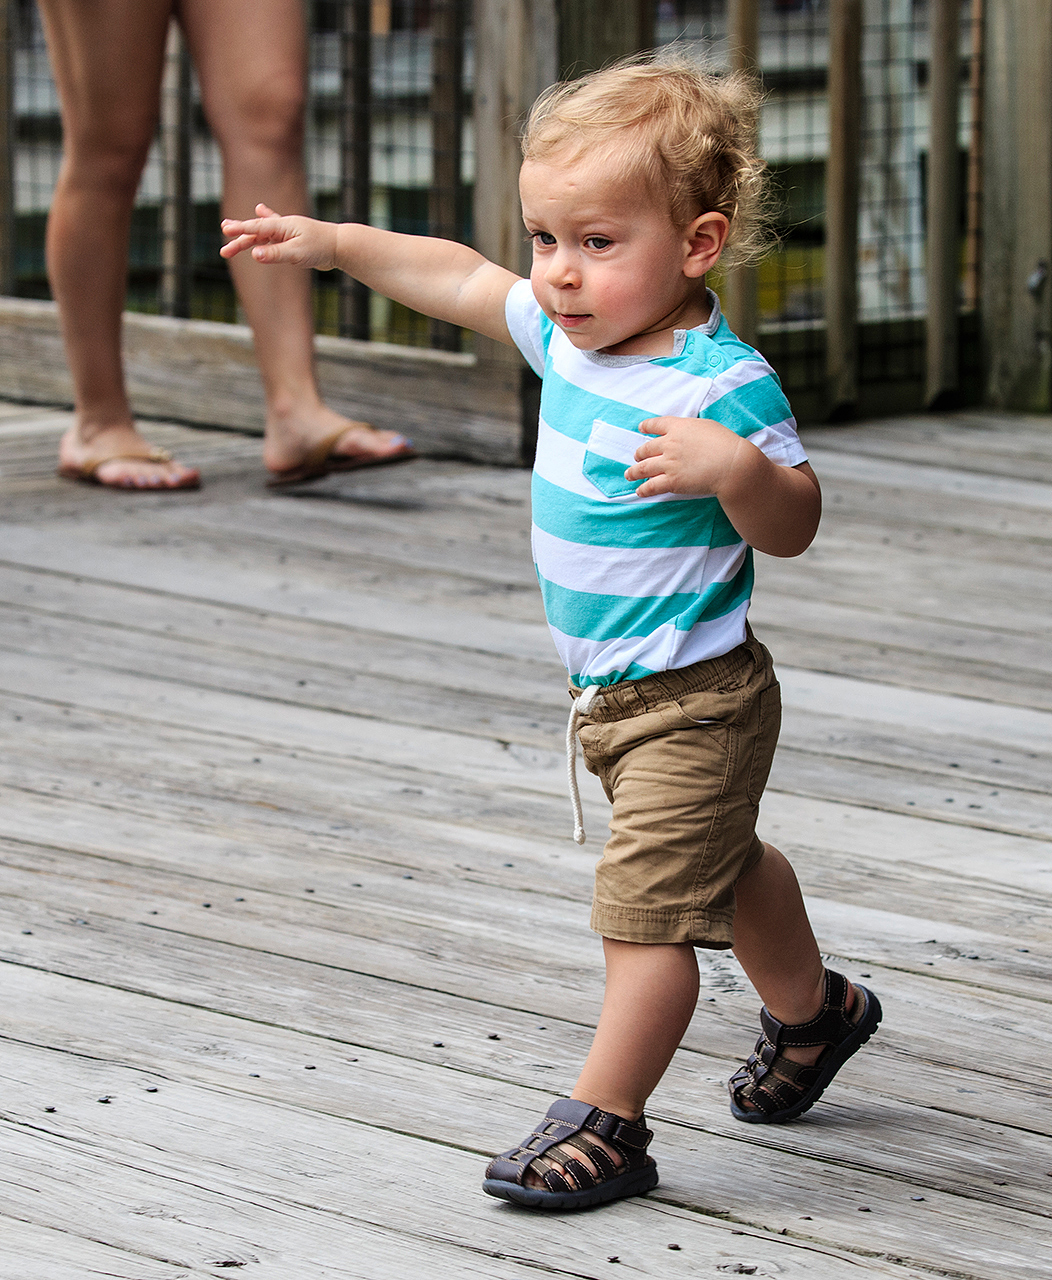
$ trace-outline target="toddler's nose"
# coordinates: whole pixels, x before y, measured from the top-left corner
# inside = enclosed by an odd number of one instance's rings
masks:
[[[550,262],[546,274],[546,280],[552,287],[577,287],[580,283],[580,273],[572,257],[567,254],[557,253]]]

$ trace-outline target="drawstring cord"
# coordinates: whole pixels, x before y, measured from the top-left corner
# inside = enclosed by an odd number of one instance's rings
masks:
[[[601,689],[600,685],[588,685],[572,704],[567,725],[566,748],[569,791],[574,817],[574,841],[579,845],[583,845],[585,841],[582,807],[576,773],[576,730],[579,717],[588,714]]]

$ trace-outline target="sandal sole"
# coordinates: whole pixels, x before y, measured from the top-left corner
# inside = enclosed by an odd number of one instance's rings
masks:
[[[573,1210],[586,1208],[630,1196],[643,1194],[658,1185],[659,1179],[656,1164],[652,1163],[643,1169],[626,1173],[592,1188],[566,1193],[560,1193],[525,1187],[517,1183],[492,1179],[483,1180],[483,1189],[487,1194],[529,1207],[550,1210]]]
[[[390,466],[413,461],[419,456],[415,450],[409,449],[392,455],[364,455],[357,457],[349,455],[332,455],[326,460],[316,466],[295,468],[271,475],[266,482],[267,489],[276,490],[324,478],[330,475],[376,467]]]
[[[867,1004],[854,1033],[843,1041],[830,1056],[819,1078],[807,1093],[794,1105],[774,1113],[765,1113],[758,1110],[741,1108],[731,1097],[730,1108],[733,1118],[746,1123],[785,1123],[808,1111],[819,1099],[845,1062],[865,1045],[877,1029],[882,1019],[882,1008],[876,995],[860,984],[855,984],[857,990],[865,996]]]

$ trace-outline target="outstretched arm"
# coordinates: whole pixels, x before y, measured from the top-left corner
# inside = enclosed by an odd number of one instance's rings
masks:
[[[356,223],[331,224],[301,216],[280,216],[264,205],[256,205],[257,218],[244,221],[225,219],[221,228],[230,239],[219,252],[228,259],[248,250],[260,263],[284,263],[322,270],[339,268],[376,291],[421,313],[468,328],[513,346],[503,311],[508,292],[519,277],[491,262],[467,246],[449,240],[400,234]]]
[[[626,472],[626,479],[644,481],[636,491],[642,498],[664,493],[689,494],[715,494],[732,525],[744,540],[758,550],[779,557],[794,557],[807,549],[816,534],[821,512],[821,496],[817,478],[807,462],[794,467],[781,466],[767,458],[761,450],[714,420],[662,417],[641,422],[640,431],[653,437],[637,449],[634,463]]]

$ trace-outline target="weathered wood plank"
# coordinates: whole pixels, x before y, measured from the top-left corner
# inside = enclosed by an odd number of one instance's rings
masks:
[[[187,1268],[179,1263],[150,1257],[140,1250],[128,1251],[105,1244],[72,1230],[67,1222],[52,1228],[25,1221],[0,1213],[0,1236],[7,1259],[17,1259],[18,1280],[93,1280],[98,1277],[108,1280],[186,1280]]]
[[[434,681],[446,689],[499,688],[509,696],[563,707],[561,670],[552,650],[550,661],[535,663],[446,646],[438,650],[425,640],[387,636],[380,647],[370,632],[210,603],[18,567],[0,566],[0,603],[29,606],[36,613],[101,624],[128,633],[127,644],[142,644],[144,635],[173,637],[212,647],[216,654],[297,656],[349,675],[398,673],[399,679]],[[1052,665],[1048,643],[998,632],[895,617],[881,612],[795,598],[767,591],[754,603],[752,614],[759,633],[786,666],[829,671],[886,684],[953,693],[1052,710],[1052,688],[1045,689]]]
[[[923,1263],[932,1227],[932,1210],[905,1203],[919,1189],[939,1212],[934,1235],[947,1228],[946,1213],[959,1233],[957,1261],[970,1258],[967,1274],[990,1274],[994,1256],[1005,1274],[1029,1274],[1001,1237],[1006,1223],[1019,1214],[1018,1230],[1028,1230],[1032,1244],[1047,1230],[1034,1214],[1033,1194],[1045,1191],[1031,1166],[1042,1145],[1035,1141],[1034,1155],[1015,1148],[1020,1135],[974,1131],[975,1145],[962,1121],[938,1139],[930,1128],[904,1147],[901,1139],[893,1144],[885,1177],[875,1179],[859,1161],[859,1147],[880,1146],[884,1126],[901,1135],[902,1121],[884,1101],[849,1108],[851,1142],[835,1115],[768,1136],[699,1114],[696,1096],[719,1098],[719,1085],[675,1072],[654,1103],[666,1186],[650,1199],[690,1205],[754,1225],[769,1222],[776,1231],[808,1211],[813,1222],[835,1223],[838,1237],[868,1251],[874,1243]],[[272,1079],[289,1101],[315,1108],[326,1115],[365,1116],[413,1137],[417,1126],[481,1153],[491,1149],[493,1116],[503,1116],[505,1125],[527,1126],[543,1099],[503,1082],[515,1074],[504,1051],[490,1069],[472,1072],[473,1080],[426,1067],[402,1053],[398,1064],[379,1063],[357,1045],[342,1061],[315,1040],[290,1059],[234,1051],[241,1070],[259,1066],[268,1083],[246,1087],[270,1091]],[[77,1094],[60,1093],[47,1068],[34,1068],[26,1084],[6,1071],[15,1109],[21,1095],[40,1112],[43,1084],[59,1119],[43,1123],[74,1136],[95,1120],[93,1142],[106,1148],[115,1125],[136,1137],[143,1120],[125,1121],[124,1101],[150,1103],[138,1089],[121,1082],[126,1066],[105,1061],[93,1065],[98,1089],[116,1100],[99,1128],[92,1095],[73,1071]],[[313,1140],[327,1145],[332,1125],[320,1126],[301,1113],[296,1122],[300,1158],[322,1171],[332,1160],[313,1156]],[[258,1177],[258,1163],[268,1170],[273,1157],[258,1162],[244,1136],[230,1145],[245,1153],[240,1179]],[[169,1168],[191,1135],[183,1125],[163,1143],[162,1163]],[[228,1097],[217,1120],[213,1108],[207,1114],[209,1140],[240,1108]],[[175,1086],[171,1076],[151,1074],[164,1109]],[[396,1146],[389,1131],[370,1140],[374,1158]],[[459,1209],[465,1219],[479,1211],[468,1196],[481,1200],[472,1184]],[[939,1201],[951,1190],[971,1201],[968,1211]],[[855,1218],[860,1201],[874,1210],[874,1220]],[[300,1087],[304,1062],[321,1073]],[[822,1226],[799,1227],[794,1230],[822,1239]],[[799,1186],[801,1157],[807,1166],[806,1186]],[[997,1179],[1014,1189],[994,1191]],[[997,1161],[991,1168],[990,1149],[996,1145]],[[225,1045],[218,1059],[234,1056]],[[220,1046],[211,1041],[213,1062]],[[175,1103],[181,1123],[186,1110]],[[456,1039],[459,1027],[443,1032]],[[678,1117],[684,1104],[690,1119]],[[982,1206],[992,1195],[998,1204]],[[338,1142],[346,1153],[347,1135]],[[471,1172],[477,1180],[480,1160]]]
[[[251,885],[227,888],[184,875],[168,878],[113,864],[103,887],[57,874],[45,856],[28,876],[49,887],[49,906],[41,910],[9,856],[12,897],[0,910],[10,940],[3,955],[9,961],[250,1017],[253,1005],[208,972],[211,964],[247,983],[271,1021],[399,1053],[406,1044],[404,1019],[423,1014],[445,1043],[453,1026],[470,1026],[467,1042],[435,1055],[427,1049],[427,1030],[408,1043],[414,1053],[485,1073],[509,1058],[484,1040],[495,1028],[526,1039],[530,1053],[553,1053],[559,1030],[538,1037],[528,1021],[560,1019],[578,1027],[560,1060],[568,1088],[586,1044],[581,1011],[594,1018],[602,998],[598,948],[584,928],[584,913],[556,903],[512,902],[502,893],[476,891],[478,914],[459,917],[435,876],[410,900],[391,904],[386,919],[398,921],[400,943],[390,943],[374,878],[359,910],[316,899],[283,902]],[[1038,1133],[1051,1131],[1047,1082],[1032,1082],[1033,1038],[1047,1039],[1041,1023],[1047,998],[1047,955],[1031,983],[985,981],[984,966],[957,964],[977,936],[957,927],[812,899],[822,937],[852,977],[871,977],[887,1005],[888,1027],[849,1073],[881,1097],[966,1115],[981,1114],[1020,1129],[1020,1113]],[[739,968],[725,956],[702,959],[704,1003],[684,1046],[725,1059],[724,1074],[752,1041],[756,1000]],[[1002,971],[1026,969],[1001,941],[978,937],[988,962],[1000,950]],[[280,992],[291,975],[300,990],[310,989],[311,1015],[290,1004]],[[994,1038],[982,1072],[962,1063],[963,1048]],[[140,958],[140,971],[129,979],[116,964],[121,945],[131,946]],[[529,936],[515,947],[505,941],[515,923],[529,922]],[[955,986],[953,1010],[947,1011],[940,969]],[[928,972],[915,957],[919,953],[947,963]],[[863,1161],[881,1158],[884,1142],[877,1136]],[[353,992],[350,1018],[339,1011]],[[550,958],[560,937],[566,940],[557,958]],[[890,968],[878,953],[892,951]],[[925,926],[942,937],[924,939]],[[887,1055],[897,1064],[889,1075]]]
[[[210,730],[215,724],[230,724],[238,738],[273,748],[283,745],[398,767],[426,768],[439,774],[456,773],[476,781],[562,794],[563,754],[555,750],[372,718],[364,715],[250,697],[122,672],[119,695],[114,693],[112,675],[91,666],[10,653],[0,680],[6,691],[144,719],[172,727]],[[941,778],[914,774],[905,795],[899,770],[807,753],[793,753],[790,739],[776,766],[772,786],[824,798],[842,799],[902,810],[913,807],[956,823],[1000,829],[1024,835],[1050,836],[1047,809],[1040,796],[1019,789],[954,778],[952,786]],[[951,733],[970,723],[979,741],[1045,743],[1045,713],[919,694],[920,714],[935,731]],[[893,690],[815,673],[782,672],[789,706],[797,696],[804,705],[842,705],[846,711],[862,709],[892,724],[913,718],[911,702]],[[598,783],[586,779],[592,797],[598,797]]]
[[[337,584],[302,584],[291,568],[282,573],[256,571],[249,567],[211,561],[204,565],[185,555],[158,556],[154,550],[100,545],[80,536],[71,544],[68,535],[40,534],[26,526],[8,526],[4,532],[4,558],[6,562],[186,597],[201,602],[220,603],[253,611],[262,611],[417,639],[548,662],[553,651],[547,627],[541,622],[532,623],[489,617],[480,610],[460,610],[407,602],[384,595],[380,576],[371,585],[380,589],[369,592],[340,589]]]
[[[44,1218],[38,1191],[55,1163],[70,1202],[94,1207],[93,1220],[130,1243],[149,1235],[206,1266],[219,1243],[230,1260],[244,1261],[266,1276],[355,1275],[386,1280],[411,1267],[460,1276],[513,1276],[533,1273],[555,1249],[562,1274],[586,1278],[600,1274],[612,1251],[639,1274],[663,1278],[694,1273],[700,1259],[772,1266],[782,1275],[836,1277],[847,1264],[860,1276],[919,1275],[873,1257],[857,1227],[859,1256],[836,1250],[800,1231],[793,1240],[752,1228],[734,1239],[735,1222],[685,1211],[667,1197],[624,1202],[602,1218],[585,1214],[569,1232],[560,1216],[512,1213],[483,1197],[478,1186],[482,1152],[430,1142],[396,1131],[381,1132],[328,1111],[320,1114],[304,1107],[268,1106],[243,1094],[166,1080],[155,1095],[145,1093],[139,1073],[108,1064],[78,1063],[74,1073],[60,1055],[22,1049],[23,1071],[4,1070],[5,1080],[16,1094],[39,1095],[39,1084],[23,1077],[44,1073],[61,1107],[28,1130],[0,1129],[0,1143],[21,1184],[10,1197],[28,1215]],[[682,1195],[697,1178],[683,1159],[668,1162],[669,1196]],[[395,1195],[410,1168],[429,1187],[427,1196]],[[962,1223],[968,1244],[991,1253],[991,1233]],[[142,1203],[176,1208],[159,1232],[148,1211],[134,1215]],[[102,1118],[85,1087],[111,1091],[112,1102]],[[538,1103],[532,1097],[515,1108],[520,1126]],[[1009,1254],[1002,1275],[1025,1275]],[[850,1191],[841,1193],[842,1213],[858,1201]],[[230,1170],[229,1150],[239,1151],[240,1167]],[[208,1221],[207,1245],[198,1221]],[[1009,1220],[1029,1216],[1001,1210]],[[914,1213],[921,1224],[930,1214]]]
[[[156,632],[146,652],[141,634],[129,628],[98,627],[79,618],[44,618],[0,607],[0,646],[36,656],[64,659],[68,653],[113,673],[138,670],[154,677],[249,697],[462,732],[467,728],[482,736],[560,751],[564,732],[565,691],[559,679],[529,681],[526,699],[509,698],[501,685],[480,687],[475,661],[454,662],[454,682],[434,661],[421,663],[423,679],[407,680],[404,667],[392,678],[389,655],[364,644],[359,649],[379,674],[349,668],[345,657],[336,670],[282,654],[260,658],[241,647],[189,642]],[[1052,742],[1052,728],[1032,709],[1013,712],[987,704],[940,698],[785,668],[782,673],[785,716],[782,747],[856,761],[862,760],[914,770],[921,787],[906,791],[916,806],[918,790],[953,783],[952,801],[1004,829],[1023,821],[1031,832],[1046,830],[1045,789],[1052,753],[1036,749]],[[807,774],[809,759],[793,763],[786,754],[783,763]],[[942,796],[920,807],[929,813],[948,799]],[[1033,798],[1019,794],[1018,788],[1034,790]],[[909,724],[908,745],[899,731]],[[983,740],[986,733],[997,736],[993,745]]]
[[[369,1274],[605,1274],[608,1236],[643,1275],[716,1266],[731,1219],[777,1232],[760,1274],[915,1274],[872,1253],[911,1259],[914,1270],[990,1277],[1034,1275],[1052,1207],[1045,1169],[1052,1083],[1041,1065],[1052,961],[1049,837],[1048,475],[1052,446],[1036,419],[1013,428],[980,414],[812,435],[827,495],[827,521],[816,550],[799,562],[763,562],[755,617],[784,665],[785,735],[762,826],[798,865],[822,944],[835,966],[870,983],[886,1003],[885,1027],[801,1125],[758,1131],[729,1119],[722,1082],[755,1036],[756,998],[730,955],[702,954],[703,1004],[653,1104],[664,1183],[657,1196],[572,1225],[505,1211],[478,1195],[480,1155],[528,1128],[550,1092],[567,1088],[586,1049],[601,996],[600,952],[585,915],[607,805],[587,777],[588,847],[568,843],[559,741],[565,693],[531,580],[525,476],[434,463],[326,481],[304,500],[261,496],[257,441],[209,432],[195,437],[218,482],[174,502],[59,485],[51,475],[57,419],[22,410],[0,416],[0,485],[8,502],[0,571],[0,722],[6,728],[0,815],[0,956],[5,975],[0,1068],[11,1102],[0,1135],[38,1230],[68,1229],[72,1203],[124,1275],[123,1243],[183,1242],[183,1272],[223,1275],[189,1247],[247,1241],[261,1275]],[[358,1170],[415,1162],[444,1190],[411,1225],[395,1182],[373,1182],[360,1209]],[[163,1229],[126,1206],[164,1203],[183,1221]],[[678,1254],[660,1236],[685,1211],[691,1234]],[[150,435],[185,452],[195,433],[161,424]],[[61,1278],[74,1234],[56,1246],[52,1275]],[[41,1086],[61,1097],[57,1113],[37,1109]],[[297,1180],[312,1157],[320,1177]]]

